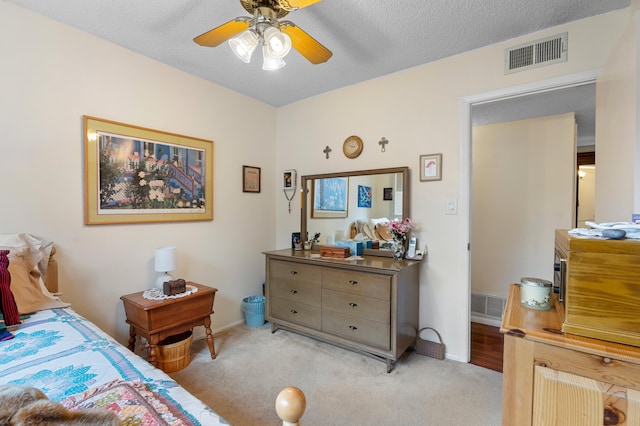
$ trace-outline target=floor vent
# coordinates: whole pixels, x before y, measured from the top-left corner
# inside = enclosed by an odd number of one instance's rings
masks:
[[[516,72],[567,61],[567,46],[568,32],[509,48],[505,50],[505,75]]]
[[[484,323],[490,325],[500,325],[506,302],[506,299],[478,293],[471,293],[471,315],[474,322]]]

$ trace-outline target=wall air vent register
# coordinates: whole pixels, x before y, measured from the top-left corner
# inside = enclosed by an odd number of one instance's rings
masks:
[[[509,48],[505,50],[505,74],[508,74],[525,70],[567,61],[567,46],[568,32],[530,42]]]

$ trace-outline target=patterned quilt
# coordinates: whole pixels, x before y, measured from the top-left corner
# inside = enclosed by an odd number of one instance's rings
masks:
[[[127,424],[168,425],[227,425],[228,423],[200,401],[190,394],[167,375],[121,345],[92,323],[82,317],[70,308],[41,311],[24,320],[19,326],[12,327],[13,339],[0,342],[0,384],[16,384],[33,386],[40,389],[52,400],[60,402],[71,410],[99,406],[115,410]]]

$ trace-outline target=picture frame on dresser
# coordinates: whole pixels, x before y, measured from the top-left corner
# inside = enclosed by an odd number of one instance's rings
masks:
[[[213,220],[213,141],[138,126],[84,115],[83,119],[84,129],[84,152],[85,224],[90,225]]]

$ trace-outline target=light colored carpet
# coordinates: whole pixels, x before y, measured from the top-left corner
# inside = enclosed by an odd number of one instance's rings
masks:
[[[438,360],[412,352],[405,353],[390,374],[386,373],[386,364],[379,360],[284,330],[271,333],[270,324],[257,328],[250,328],[245,325],[237,326],[215,336],[216,360],[211,360],[205,340],[194,340],[192,347],[192,361],[188,367],[171,375],[174,379],[233,425],[281,425],[275,411],[275,400],[279,392],[287,386],[296,386],[306,394],[307,408],[301,420],[302,426],[355,425],[453,425],[496,426],[501,424],[501,406],[502,374],[475,365],[446,360]]]

